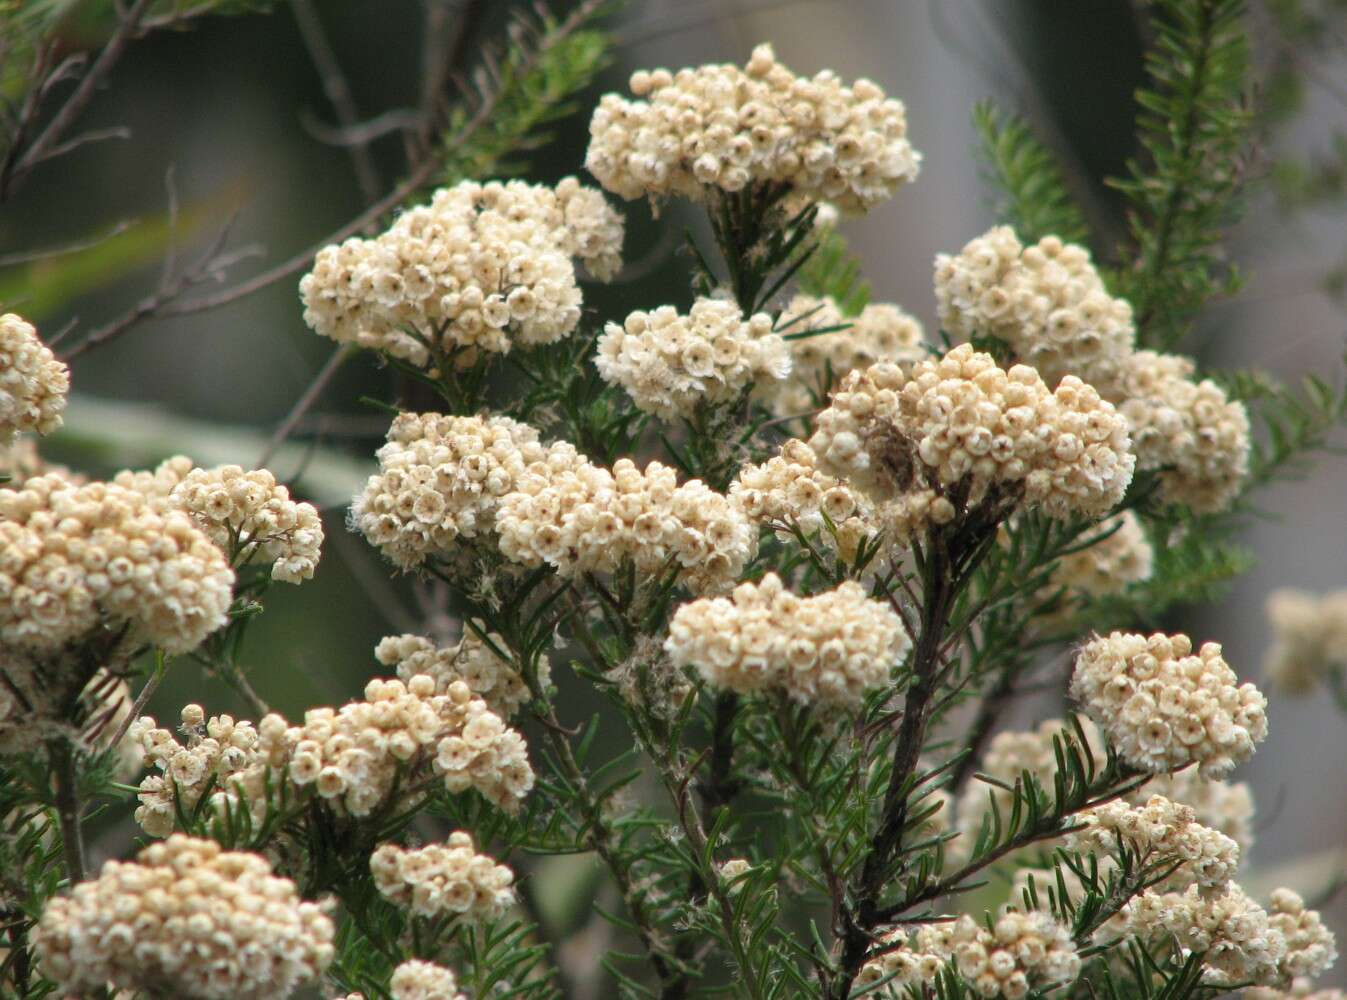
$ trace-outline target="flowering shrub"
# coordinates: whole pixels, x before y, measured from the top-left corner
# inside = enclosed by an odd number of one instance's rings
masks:
[[[640,71],[592,110],[584,168],[554,185],[490,177],[592,75],[607,41],[584,2],[566,19],[520,23],[501,57],[491,56],[475,104],[421,149],[411,182],[301,263],[302,321],[336,345],[336,361],[364,354],[401,379],[357,495],[329,517],[269,469],[176,458],[103,481],[45,463],[30,435],[59,432],[71,376],[34,326],[13,313],[0,317],[0,994],[23,997],[483,999],[487,997],[1195,997],[1245,989],[1254,998],[1306,996],[1337,958],[1334,938],[1313,903],[1285,886],[1263,899],[1248,878],[1254,824],[1250,787],[1230,776],[1270,734],[1249,664],[1227,663],[1216,639],[1151,630],[1163,610],[1208,599],[1236,568],[1225,547],[1257,487],[1321,443],[1347,403],[1317,382],[1304,402],[1267,382],[1206,372],[1177,350],[1175,317],[1195,315],[1206,277],[1168,282],[1168,268],[1216,265],[1209,200],[1232,196],[1247,124],[1239,72],[1204,76],[1199,66],[1243,64],[1238,0],[1163,0],[1149,8],[1157,40],[1137,138],[1146,154],[1120,184],[1132,211],[1130,239],[1104,263],[1050,160],[1022,124],[983,112],[990,165],[1010,207],[1004,223],[934,261],[933,304],[939,331],[892,304],[869,303],[836,225],[920,183],[904,106],[867,79],[797,75],[757,46],[745,64]],[[358,695],[311,705],[292,721],[263,702],[247,678],[244,630],[272,599],[274,583],[303,586],[324,571],[322,553],[343,527],[419,599],[415,626],[354,652],[372,676]],[[685,201],[707,216],[710,240],[689,236],[690,306],[650,303],[607,316],[585,302],[588,280],[621,276],[624,215]],[[1342,695],[1347,609],[1342,594],[1277,593],[1269,679],[1288,694],[1326,684]],[[147,707],[166,671],[228,683],[252,717],[173,706],[174,725]],[[133,858],[89,869],[86,838],[99,811],[127,818],[146,842]],[[1031,690],[1050,690],[1062,709],[1031,730],[1012,725],[1011,707]],[[1201,120],[1182,158],[1171,147],[1176,108]],[[99,824],[100,853],[132,856],[126,831]],[[128,5],[127,38],[196,10],[139,21],[146,4]],[[0,200],[27,168],[23,155],[0,167]],[[1156,186],[1214,185],[1155,206]],[[539,889],[559,877],[569,888],[556,900]],[[294,630],[324,629],[320,608]]]

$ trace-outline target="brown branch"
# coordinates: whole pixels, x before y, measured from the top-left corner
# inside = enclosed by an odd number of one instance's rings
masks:
[[[302,40],[318,74],[326,96],[343,128],[350,129],[358,123],[359,117],[349,85],[325,30],[311,0],[290,0],[290,5],[299,29]],[[382,186],[368,146],[362,143],[353,143],[348,148],[363,200],[367,203],[375,201]]]
[[[317,402],[325,389],[342,365],[354,352],[346,345],[338,344],[296,402],[287,416],[276,429],[255,463],[256,468],[263,468],[290,436],[306,414]]]
[[[58,144],[62,136],[85,109],[97,89],[120,59],[127,45],[137,34],[140,24],[150,5],[151,0],[137,0],[121,18],[115,30],[93,63],[45,129],[35,138],[6,175],[0,177],[0,201],[6,200],[50,149]]]

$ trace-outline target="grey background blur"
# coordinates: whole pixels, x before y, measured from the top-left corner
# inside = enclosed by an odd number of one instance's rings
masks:
[[[1122,0],[812,0],[805,2],[632,0],[616,28],[623,42],[603,89],[618,88],[633,67],[744,59],[754,44],[767,39],[797,73],[832,67],[848,78],[867,75],[907,103],[912,141],[926,157],[920,181],[863,220],[844,225],[879,299],[896,301],[934,327],[930,274],[934,253],[956,249],[995,220],[974,159],[969,107],[986,96],[1027,115],[1064,160],[1095,224],[1117,233],[1117,205],[1096,178],[1120,171],[1130,150],[1131,91],[1140,79],[1140,38],[1132,6]],[[355,215],[362,205],[347,155],[318,141],[306,122],[333,120],[285,2],[270,16],[209,20],[195,30],[137,44],[92,109],[87,125],[128,124],[132,140],[86,149],[39,172],[17,202],[0,213],[0,252],[76,239],[131,216],[163,212],[166,167],[172,163],[181,202],[237,205],[236,244],[259,243],[266,257],[238,265],[234,279],[291,255]],[[77,393],[164,405],[163,431],[172,439],[178,417],[250,425],[264,434],[283,416],[330,350],[303,325],[294,281],[285,281],[224,310],[142,326],[73,366]],[[1232,253],[1253,278],[1236,298],[1213,305],[1188,349],[1211,365],[1263,365],[1288,378],[1307,371],[1340,374],[1347,313],[1318,287],[1322,274],[1344,248],[1342,217],[1330,212],[1288,220],[1264,194],[1236,230]],[[330,541],[316,581],[300,588],[278,587],[248,646],[260,692],[288,713],[353,695],[376,667],[368,651],[382,633],[402,630],[395,609],[415,610],[405,580],[382,585],[378,561],[350,536],[338,545],[343,512],[334,508],[327,520]],[[1252,782],[1259,806],[1255,865],[1310,895],[1323,887],[1347,832],[1347,724],[1326,697],[1272,701],[1269,740],[1239,776]],[[1239,674],[1257,680],[1268,638],[1262,602],[1274,587],[1346,588],[1347,462],[1328,456],[1306,481],[1279,485],[1259,498],[1276,519],[1252,522],[1245,537],[1260,561],[1220,605],[1173,621],[1201,639],[1219,639]],[[415,103],[420,6],[410,0],[365,3],[331,0],[318,4],[363,116]],[[638,203],[628,205],[628,256],[639,277],[586,296],[600,317],[612,318],[637,305],[687,301],[686,269]],[[326,419],[325,443],[368,462],[383,418],[354,401],[363,393],[388,396],[390,377],[365,358],[344,369],[317,409]],[[1345,121],[1347,65],[1326,66],[1327,86],[1308,85],[1308,110],[1261,151],[1264,157],[1319,148]],[[42,316],[43,329],[57,329],[75,315],[92,326],[130,306],[156,279],[152,264]],[[212,711],[233,704],[227,691],[207,691],[185,664],[153,701],[160,718],[171,717],[190,692]],[[581,169],[586,119],[582,112],[538,163],[537,177],[550,180]],[[375,148],[386,185],[395,181],[399,157],[385,144]],[[488,38],[511,5],[494,1],[477,32]],[[1339,893],[1327,916],[1339,933],[1347,933],[1347,903]],[[595,707],[580,696],[562,712],[574,721]],[[352,426],[375,436],[344,437]],[[1276,44],[1259,30],[1256,45]],[[192,451],[186,429],[178,449]]]

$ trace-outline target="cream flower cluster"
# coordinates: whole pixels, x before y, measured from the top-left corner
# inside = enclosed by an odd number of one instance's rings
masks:
[[[134,491],[142,495],[152,510],[160,514],[177,508],[171,502],[173,491],[196,468],[192,458],[182,455],[175,455],[163,461],[152,470],[122,470],[113,477],[112,484]]]
[[[319,559],[324,535],[318,511],[310,504],[291,500],[287,487],[278,483],[269,470],[246,471],[237,465],[226,465],[211,469],[192,469],[174,489],[170,498],[172,506],[185,512],[224,551],[236,551],[245,563],[257,558],[271,564],[271,579],[296,584],[312,577]]]
[[[39,452],[36,441],[32,437],[24,435],[13,438],[8,444],[0,443],[0,476],[5,478],[4,486],[11,489],[18,489],[29,479],[48,474],[59,475],[78,485],[87,482],[87,478],[63,465],[47,461]]]
[[[459,991],[456,977],[451,970],[424,960],[413,959],[399,964],[392,973],[389,987],[391,1000],[466,1000],[466,995]]]
[[[907,996],[907,987],[933,984],[953,951],[953,928],[937,924],[923,924],[913,928],[897,927],[878,938],[884,952],[870,959],[863,964],[854,982],[854,989],[859,992],[892,1000]]]
[[[1284,980],[1281,965],[1287,954],[1286,940],[1280,929],[1273,925],[1268,913],[1232,882],[1225,893],[1214,897],[1204,894],[1198,886],[1191,886],[1182,893],[1148,890],[1127,903],[1120,912],[1121,924],[1127,934],[1150,941],[1172,936],[1186,953],[1204,952],[1204,979],[1213,986],[1247,983],[1274,985]]]
[[[402,413],[392,421],[385,444],[376,451],[380,472],[370,477],[351,507],[350,522],[391,561],[403,569],[412,569],[431,557],[448,557],[465,540],[491,535],[499,503],[531,469],[539,476],[576,468],[584,461],[568,443],[543,445],[535,428],[502,416],[448,416],[431,413]]]
[[[226,622],[235,577],[223,554],[182,512],[156,512],[143,494],[104,482],[78,485],[57,474],[28,479],[20,490],[0,489],[0,644],[41,654],[52,653],[106,626],[132,625],[140,636],[172,654],[191,650]]]
[[[594,364],[604,381],[624,388],[638,409],[665,420],[692,417],[700,405],[733,402],[756,383],[782,380],[790,370],[791,356],[786,342],[772,331],[772,317],[762,312],[746,318],[732,301],[698,297],[685,317],[672,306],[630,313],[622,324],[608,323],[598,341]]]
[[[729,597],[704,598],[683,605],[674,613],[665,647],[676,667],[694,666],[710,685],[745,694],[776,686],[802,704],[857,706],[868,691],[884,684],[910,644],[898,615],[885,603],[868,597],[863,586],[851,580],[813,597],[801,598],[785,589],[777,575],[770,572],[759,582],[740,583]]]
[[[394,789],[406,764],[430,758],[446,789],[454,794],[473,788],[503,810],[514,812],[533,786],[534,778],[523,737],[507,725],[461,682],[451,683],[443,694],[437,694],[434,678],[421,674],[407,681],[375,679],[366,684],[364,700],[347,704],[340,709],[323,708],[307,711],[303,725],[286,737],[295,746],[287,768],[290,780],[302,787],[312,784],[320,797],[358,817],[371,813]]]
[[[1008,226],[999,226],[969,242],[958,255],[937,255],[934,280],[941,327],[955,337],[993,336],[1005,342],[1019,360],[1036,368],[1048,384],[1055,384],[1069,373],[1100,389],[1115,383],[1134,348],[1135,332],[1131,307],[1126,301],[1109,295],[1085,248],[1049,236],[1025,248]]]
[[[861,541],[871,536],[879,527],[867,498],[851,489],[845,482],[819,471],[817,458],[809,445],[799,439],[789,439],[781,446],[779,454],[760,464],[742,466],[729,489],[729,500],[753,521],[771,527],[779,536],[792,536],[791,524],[808,534],[826,528],[825,518],[833,524],[833,531],[823,530],[821,537],[827,545],[835,544],[844,560],[851,560]]]
[[[599,194],[568,177],[554,189],[517,181],[481,184],[467,181],[435,192],[431,202],[403,213],[388,231],[373,239],[354,238],[319,251],[312,270],[299,282],[306,323],[324,337],[381,351],[423,367],[431,361],[430,348],[447,353],[466,349],[468,363],[481,351],[504,354],[515,344],[529,346],[554,342],[574,330],[582,310],[572,258],[583,260],[595,276],[607,280],[620,266],[622,221]]]
[[[7,445],[18,432],[52,433],[61,426],[69,389],[69,370],[39,338],[35,328],[15,313],[0,314],[0,445]]]
[[[1121,501],[1135,463],[1123,418],[1090,387],[1071,376],[1050,393],[1034,369],[1019,364],[1004,372],[991,357],[964,343],[941,358],[921,361],[908,371],[886,362],[848,376],[819,417],[810,443],[824,471],[843,476],[882,499],[919,492],[928,484],[944,490],[966,483],[968,505],[978,504],[990,494],[1017,495],[1025,505],[1040,507],[1050,516],[1101,515]],[[954,515],[944,496],[932,503],[931,519],[937,523]]]
[[[1244,404],[1229,400],[1225,390],[1211,380],[1193,381],[1194,364],[1186,358],[1141,350],[1128,359],[1117,388],[1106,392],[1130,423],[1139,470],[1159,470],[1160,495],[1169,502],[1185,505],[1200,513],[1224,510],[1235,499],[1249,470],[1250,424]]]
[[[626,458],[618,460],[611,471],[585,462],[578,467],[522,477],[516,492],[501,499],[496,521],[502,555],[524,565],[550,564],[565,576],[612,571],[629,558],[641,575],[660,574],[673,565],[684,584],[697,593],[726,590],[735,581],[756,552],[757,532],[753,523],[726,498],[695,478],[679,486],[673,469],[651,461],[643,472]]]
[[[144,716],[132,723],[127,735],[139,745],[144,765],[160,772],[145,776],[139,787],[135,820],[150,836],[167,837],[174,829],[178,805],[190,812],[209,791],[209,806],[217,815],[241,809],[247,811],[255,823],[262,822],[266,811],[266,780],[269,771],[281,769],[288,761],[291,745],[286,739],[287,724],[278,714],[267,715],[256,727],[249,721],[237,721],[228,714],[207,718],[200,705],[188,704],[181,712],[183,741],[179,741],[170,730],[159,727],[154,717]]]
[[[1191,640],[1184,634],[1147,636],[1115,632],[1088,642],[1080,651],[1071,682],[1071,694],[1104,730],[1112,747],[1132,766],[1157,773],[1171,771],[1196,762],[1206,777],[1224,777],[1239,763],[1248,759],[1267,732],[1266,699],[1253,684],[1238,685],[1237,677],[1221,655],[1220,644],[1208,642],[1194,654]]]
[[[1330,929],[1324,925],[1318,912],[1307,908],[1302,897],[1291,889],[1279,888],[1272,892],[1267,909],[1270,926],[1281,932],[1286,942],[1286,953],[1279,965],[1283,980],[1311,979],[1321,974],[1335,963],[1337,956],[1335,937]]]
[[[1081,964],[1070,930],[1045,912],[1008,910],[997,919],[990,931],[965,914],[954,925],[951,937],[956,968],[977,994],[985,998],[1004,997],[1008,1000],[1021,1000],[1033,987],[1055,983],[1069,983],[1079,976]]]
[[[681,196],[700,201],[710,188],[733,193],[751,185],[784,184],[799,198],[829,201],[844,212],[863,212],[889,197],[918,174],[920,155],[909,144],[904,105],[864,78],[847,87],[829,70],[808,79],[799,77],[777,62],[770,45],[758,45],[744,69],[731,65],[705,65],[694,69],[637,71],[629,82],[635,101],[613,94],[605,95],[592,116],[586,166],[605,188],[626,199]]]
[[[767,385],[761,393],[770,399],[773,412],[779,416],[803,415],[818,408],[838,381],[853,370],[866,368],[878,362],[911,363],[927,357],[921,323],[895,305],[884,303],[867,304],[856,317],[845,316],[832,297],[816,298],[802,294],[794,297],[783,312],[782,329],[787,336],[792,362],[790,374],[777,386]],[[833,330],[815,335],[802,336],[812,330]]]
[[[1197,768],[1188,768],[1178,772],[1154,776],[1143,785],[1125,797],[1125,801],[1140,806],[1154,793],[1193,809],[1196,821],[1231,838],[1239,848],[1242,858],[1253,844],[1254,801],[1248,783],[1204,778]]]
[[[1270,684],[1287,694],[1302,695],[1311,691],[1332,671],[1347,668],[1347,589],[1320,595],[1293,589],[1279,589],[1268,596],[1266,607],[1267,617],[1274,634],[1274,643],[1266,655],[1264,670]]]
[[[302,901],[292,880],[273,875],[270,863],[260,855],[224,851],[213,842],[179,835],[141,850],[135,862],[107,861],[97,879],[76,885],[69,896],[52,899],[33,933],[33,943],[44,973],[62,988],[82,995],[111,986],[203,1000],[265,1000],[288,996],[300,985],[319,976],[334,957],[334,924],[319,904]]]
[[[506,720],[532,698],[525,681],[511,660],[503,659],[470,628],[458,643],[449,647],[438,647],[428,638],[411,634],[384,637],[377,646],[374,654],[381,664],[394,668],[398,676],[406,681],[419,674],[431,676],[435,680],[437,693],[443,694],[454,681],[461,681],[495,713]],[[538,680],[545,688],[550,681],[550,664],[546,656],[540,656],[537,665]],[[508,649],[502,637],[492,631],[488,637],[498,650]]]
[[[425,917],[446,916],[478,922],[500,919],[515,902],[512,871],[489,856],[475,852],[472,838],[467,832],[451,832],[446,844],[432,844],[412,851],[390,843],[381,845],[371,855],[370,868],[376,888],[386,898],[416,915]]]
[[[1080,535],[1079,546],[1085,546],[1061,558],[1051,576],[1050,587],[1061,587],[1092,597],[1099,597],[1121,593],[1127,586],[1147,580],[1151,577],[1154,565],[1154,552],[1138,517],[1128,509]]]
[[[1194,884],[1207,891],[1223,889],[1236,873],[1240,857],[1239,847],[1233,839],[1198,822],[1194,809],[1155,794],[1142,805],[1135,806],[1115,800],[1080,813],[1076,818],[1084,827],[1066,836],[1066,847],[1077,852],[1107,855],[1114,850],[1119,836],[1138,854],[1182,861],[1182,866],[1164,882],[1165,888],[1182,889]]]

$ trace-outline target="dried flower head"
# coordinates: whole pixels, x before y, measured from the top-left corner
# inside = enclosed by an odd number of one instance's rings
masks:
[[[136,635],[171,653],[190,651],[224,623],[232,598],[233,574],[222,552],[181,512],[156,510],[144,494],[109,483],[76,484],[57,474],[28,479],[20,490],[0,489],[0,645],[38,655],[53,655],[66,646],[80,643],[97,631],[128,626]]]
[[[1227,509],[1238,495],[1247,476],[1251,437],[1247,410],[1241,402],[1229,400],[1224,389],[1211,380],[1193,381],[1193,364],[1184,358],[1142,350],[1129,358],[1117,388],[1110,393],[1130,425],[1139,470],[1159,470],[1160,494],[1168,502],[1185,505],[1202,514]]]
[[[569,443],[543,445],[535,428],[503,416],[469,417],[403,413],[392,421],[385,444],[376,452],[381,472],[370,477],[351,507],[350,522],[390,560],[404,570],[416,567],[429,558],[452,558],[465,543],[481,537],[490,541],[500,500],[518,487],[520,480],[530,471],[539,476],[578,467],[584,460]]]
[[[1274,634],[1274,641],[1265,658],[1264,670],[1270,685],[1290,695],[1302,695],[1311,691],[1331,673],[1347,666],[1347,590],[1318,594],[1292,589],[1279,589],[1269,595],[1266,606],[1267,617]]]
[[[319,904],[302,901],[292,880],[273,875],[270,863],[260,855],[225,851],[213,842],[179,835],[141,850],[135,862],[107,861],[99,878],[76,885],[69,896],[52,899],[33,933],[33,944],[45,974],[63,988],[81,994],[114,987],[203,1000],[265,1000],[288,996],[300,985],[318,977],[334,957],[334,925]]]
[[[1204,778],[1198,768],[1187,768],[1170,774],[1155,775],[1124,798],[1132,805],[1141,805],[1154,793],[1193,809],[1196,821],[1231,838],[1240,849],[1241,857],[1245,857],[1253,842],[1254,801],[1248,783]]]
[[[305,322],[321,335],[380,351],[422,367],[432,364],[432,352],[453,357],[456,364],[471,364],[481,351],[504,354],[514,345],[530,346],[554,342],[572,331],[580,318],[581,298],[572,258],[584,261],[595,276],[607,279],[617,270],[622,237],[622,221],[600,195],[568,177],[553,189],[520,181],[480,183],[467,181],[435,192],[430,204],[408,210],[383,234],[373,239],[354,239],[322,249],[300,284]]]
[[[856,977],[853,987],[865,995],[897,1000],[906,996],[908,987],[933,985],[945,964],[952,955],[953,929],[945,925],[925,924],[910,928],[899,926],[879,937],[879,953],[865,962]]]
[[[399,964],[392,973],[389,989],[391,1000],[466,1000],[466,995],[459,992],[456,977],[449,969],[424,960],[412,959]]]
[[[1005,342],[1018,360],[1037,369],[1048,384],[1055,384],[1070,373],[1101,390],[1115,381],[1134,348],[1135,332],[1131,307],[1126,301],[1109,295],[1085,248],[1048,236],[1026,249],[1008,226],[1000,226],[969,242],[958,255],[937,255],[935,265],[935,286],[941,327],[955,337],[991,336]]]
[[[1155,861],[1180,860],[1183,864],[1163,882],[1164,888],[1181,889],[1193,884],[1206,891],[1221,891],[1237,872],[1240,856],[1239,846],[1231,838],[1197,822],[1195,810],[1156,794],[1139,807],[1115,800],[1081,812],[1076,817],[1082,828],[1066,836],[1066,847],[1070,850],[1104,857],[1114,851],[1118,838],[1138,854]]]
[[[1286,942],[1286,954],[1278,966],[1283,982],[1311,979],[1320,975],[1335,963],[1337,956],[1335,937],[1330,929],[1324,925],[1318,912],[1307,908],[1301,896],[1288,888],[1278,888],[1272,892],[1267,909],[1271,927],[1281,932]]]
[[[1221,645],[1208,642],[1194,654],[1191,640],[1184,634],[1147,636],[1115,632],[1087,643],[1079,653],[1071,683],[1071,694],[1100,726],[1123,759],[1142,770],[1162,773],[1197,763],[1205,777],[1224,777],[1239,763],[1248,759],[1267,732],[1266,700],[1253,684],[1238,685],[1237,677],[1221,655]]]
[[[0,479],[4,479],[4,485],[11,489],[20,488],[27,480],[44,475],[59,475],[76,484],[87,482],[87,478],[63,465],[47,461],[38,451],[37,443],[31,436],[20,435],[15,437],[7,444],[0,443]]]
[[[705,65],[694,69],[639,71],[629,81],[635,101],[613,94],[605,95],[592,116],[586,166],[605,188],[627,199],[679,196],[702,201],[709,189],[732,193],[753,185],[782,185],[804,200],[827,200],[846,213],[865,212],[917,176],[920,157],[908,141],[904,106],[865,78],[845,87],[833,72],[824,71],[809,79],[798,77],[777,61],[770,45],[758,45],[744,69],[731,65]]]
[[[671,622],[665,648],[676,666],[695,666],[708,684],[746,694],[775,686],[800,703],[856,707],[870,689],[884,685],[910,644],[898,615],[885,603],[868,597],[862,585],[851,581],[812,597],[800,598],[785,589],[776,574],[769,573],[758,583],[741,583],[729,597],[705,598],[680,606]]]
[[[622,324],[609,323],[599,338],[594,362],[602,379],[625,389],[637,408],[665,420],[691,417],[700,405],[728,404],[742,397],[756,383],[782,380],[790,370],[790,352],[784,340],[772,331],[772,318],[761,312],[745,319],[733,301],[698,297],[685,317],[672,306],[630,313]]]
[[[448,647],[437,647],[430,639],[412,634],[384,637],[377,646],[374,654],[381,664],[395,669],[399,677],[406,681],[419,674],[429,675],[435,680],[437,693],[443,694],[454,681],[461,681],[495,713],[506,720],[531,698],[528,686],[512,660],[498,655],[508,649],[505,639],[493,632],[487,633],[485,641],[470,627],[458,643]],[[550,681],[550,665],[547,656],[539,656],[536,668],[539,683],[545,688]]]
[[[952,931],[954,966],[976,993],[985,998],[1004,997],[1008,1000],[1020,1000],[1034,987],[1057,983],[1070,983],[1079,975],[1081,964],[1070,929],[1045,912],[1008,910],[996,920],[991,930],[979,925],[967,914],[959,918]]]
[[[275,580],[296,584],[313,576],[320,554],[324,535],[320,515],[311,504],[291,500],[287,487],[278,483],[269,470],[246,471],[233,464],[210,469],[192,469],[169,495],[172,507],[185,511],[218,547],[234,555],[235,566],[258,560],[271,564],[271,577]]]
[[[674,571],[681,582],[696,592],[723,591],[733,584],[757,550],[757,530],[751,521],[723,495],[694,479],[679,485],[673,469],[652,461],[643,471],[626,458],[618,460],[611,471],[585,462],[573,469],[550,469],[521,478],[515,492],[502,498],[496,520],[503,556],[528,567],[547,563],[566,576],[595,572],[612,572],[629,559],[640,576]]]
[[[39,338],[35,328],[15,313],[0,314],[0,445],[8,445],[16,433],[33,432],[44,435],[52,433],[61,426],[69,389],[69,370]]]
[[[790,374],[777,385],[768,384],[760,391],[778,416],[804,415],[820,407],[839,380],[854,370],[863,369],[880,362],[913,363],[927,356],[922,327],[916,319],[893,304],[869,303],[855,316],[846,316],[833,299],[796,295],[783,311],[780,329],[787,340],[792,361]]]
[[[387,899],[419,916],[428,917],[444,916],[475,922],[499,920],[515,902],[512,871],[487,855],[475,852],[472,838],[467,832],[452,832],[445,844],[432,844],[412,851],[393,844],[381,844],[370,857],[370,868],[377,889]]]
[[[1080,535],[1077,544],[1078,548],[1061,559],[1052,573],[1050,587],[1061,587],[1091,597],[1102,597],[1123,592],[1129,585],[1147,580],[1151,577],[1154,565],[1154,552],[1138,517],[1128,510],[1103,521]]]
[[[1052,518],[1101,515],[1121,501],[1135,463],[1123,418],[1089,386],[1070,375],[1051,393],[1034,370],[1021,364],[1002,371],[991,357],[964,343],[941,358],[919,362],[908,371],[886,362],[848,376],[819,417],[810,443],[824,471],[841,476],[880,499],[922,498],[920,514],[936,524],[951,520],[957,512],[947,493],[971,507],[990,498],[1009,506],[1039,507]]]

